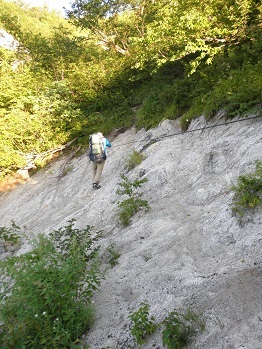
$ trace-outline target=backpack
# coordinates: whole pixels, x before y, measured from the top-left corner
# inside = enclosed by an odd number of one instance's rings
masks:
[[[89,155],[90,161],[97,163],[102,163],[105,159],[105,155],[103,149],[103,141],[102,137],[97,134],[92,134],[89,138]]]

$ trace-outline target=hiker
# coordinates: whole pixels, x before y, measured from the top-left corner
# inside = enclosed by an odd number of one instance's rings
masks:
[[[110,142],[105,138],[101,132],[97,132],[99,133],[92,134],[89,139],[89,157],[91,162],[92,160],[93,164],[93,189],[98,189],[102,187],[99,184],[101,177],[104,165],[107,158],[107,147],[111,147],[112,146]]]

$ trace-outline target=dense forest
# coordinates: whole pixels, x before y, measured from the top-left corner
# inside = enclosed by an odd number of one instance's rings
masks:
[[[260,0],[76,0],[66,12],[66,18],[47,8],[31,7],[21,1],[0,1],[0,27],[14,37],[15,45],[11,48],[0,47],[0,172],[1,178],[24,166],[34,156],[56,148],[73,140],[74,144],[86,146],[89,134],[98,129],[106,134],[117,128],[134,126],[147,129],[157,125],[163,118],[180,119],[181,129],[186,130],[191,120],[202,114],[208,119],[212,117],[220,110],[224,110],[228,118],[237,116],[245,117],[249,112],[258,112],[262,102],[262,33],[261,20],[262,6]],[[34,162],[37,167],[43,166],[43,158]]]

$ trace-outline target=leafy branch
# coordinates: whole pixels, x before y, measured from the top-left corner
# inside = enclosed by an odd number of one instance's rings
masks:
[[[15,256],[0,263],[0,348],[32,349],[36,348],[43,349],[47,348],[60,349],[79,348],[81,336],[88,331],[93,321],[93,312],[92,297],[94,292],[99,286],[102,275],[98,267],[96,250],[94,246],[95,241],[91,236],[95,235],[90,226],[82,230],[73,228],[73,219],[69,225],[54,232],[49,237],[41,235],[31,242],[33,250],[20,256]]]
[[[141,179],[137,179],[132,182],[123,174],[120,175],[123,181],[119,183],[120,188],[117,189],[117,194],[123,196],[128,197],[122,201],[118,201],[118,212],[121,223],[125,226],[129,226],[131,219],[138,211],[143,210],[148,211],[150,207],[146,200],[141,199],[142,193],[137,190],[141,188],[142,184],[148,181],[148,178]]]

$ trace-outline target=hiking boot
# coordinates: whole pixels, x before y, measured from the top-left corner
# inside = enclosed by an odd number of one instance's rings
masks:
[[[93,183],[93,189],[99,189],[102,187],[97,183]]]

